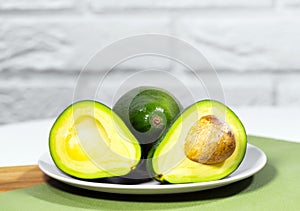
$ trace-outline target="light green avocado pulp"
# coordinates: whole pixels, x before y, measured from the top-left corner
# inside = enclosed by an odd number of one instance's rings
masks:
[[[85,179],[92,179],[126,175],[135,168],[139,161],[141,156],[141,149],[139,143],[129,130],[121,119],[108,107],[98,102],[86,100],[78,102],[65,109],[55,122],[50,132],[49,141],[49,145],[50,153],[57,167],[64,172],[75,177]]]
[[[245,130],[241,122],[235,114],[226,106],[216,101],[204,100],[196,103],[187,108],[175,121],[161,140],[157,146],[155,146],[149,154],[149,158],[152,157],[151,162],[148,162],[148,167],[156,179],[162,182],[177,183],[182,183],[201,182],[217,180],[225,177],[232,173],[239,166],[243,159],[246,151],[247,142],[247,138]],[[229,127],[235,139],[235,148],[232,154],[227,159],[222,162],[214,164],[203,164],[192,160],[187,157],[184,151],[185,141],[190,128],[202,117],[211,115],[226,123]]]

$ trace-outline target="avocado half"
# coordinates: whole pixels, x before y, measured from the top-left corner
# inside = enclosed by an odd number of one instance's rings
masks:
[[[57,167],[64,172],[76,178],[91,179],[107,178],[126,175],[132,171],[140,161],[141,153],[141,149],[139,143],[126,126],[124,122],[108,107],[98,102],[90,100],[80,101],[71,105],[62,112],[55,122],[50,132],[49,139],[49,147],[52,158]]]
[[[203,182],[217,180],[225,177],[235,171],[242,161],[246,152],[247,142],[246,132],[243,125],[237,116],[226,106],[219,102],[211,100],[202,100],[190,106],[179,116],[157,144],[150,151],[148,157],[147,168],[155,179],[161,182],[174,183],[182,183]]]

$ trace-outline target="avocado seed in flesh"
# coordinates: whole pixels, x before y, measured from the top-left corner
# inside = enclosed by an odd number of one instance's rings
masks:
[[[194,123],[194,124],[190,129],[187,135],[185,140],[184,151],[186,156],[191,160],[199,163],[206,164],[215,164],[220,163],[224,161],[232,155],[236,147],[235,138],[229,127],[226,123],[219,120],[216,116],[212,115],[208,115],[202,117]]]

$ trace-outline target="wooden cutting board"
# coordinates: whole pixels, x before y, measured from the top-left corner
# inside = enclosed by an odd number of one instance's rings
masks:
[[[0,167],[0,193],[6,192],[12,190],[28,187],[44,183],[48,180],[49,180],[49,177],[44,174],[38,167],[37,165],[29,165],[27,166],[22,166],[4,167]]]

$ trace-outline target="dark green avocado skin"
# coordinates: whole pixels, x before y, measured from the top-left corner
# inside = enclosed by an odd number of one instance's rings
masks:
[[[164,90],[158,88],[143,86],[131,90],[126,93],[117,101],[113,107],[113,111],[122,119],[128,128],[140,143],[142,151],[142,157],[137,167],[126,177],[121,178],[116,182],[133,183],[145,182],[152,179],[152,177],[147,170],[147,159],[149,151],[157,142],[164,133],[170,126],[175,118],[178,116],[182,109],[181,105],[171,94]]]
[[[133,89],[123,95],[115,104],[112,110],[119,115],[119,116],[125,123],[131,132],[133,133],[140,143],[142,148],[142,158],[146,158],[149,151],[156,142],[162,135],[167,128],[171,125],[171,123],[180,112],[181,112],[182,108],[181,104],[169,93],[167,91],[157,88],[144,86]]]
[[[164,183],[169,183],[169,182],[163,179],[163,175],[157,175],[154,170],[152,166],[152,159],[155,152],[155,151],[163,139],[164,138],[164,134],[152,147],[149,151],[146,162],[146,169],[151,178],[152,178],[160,182],[161,183],[166,184]]]

